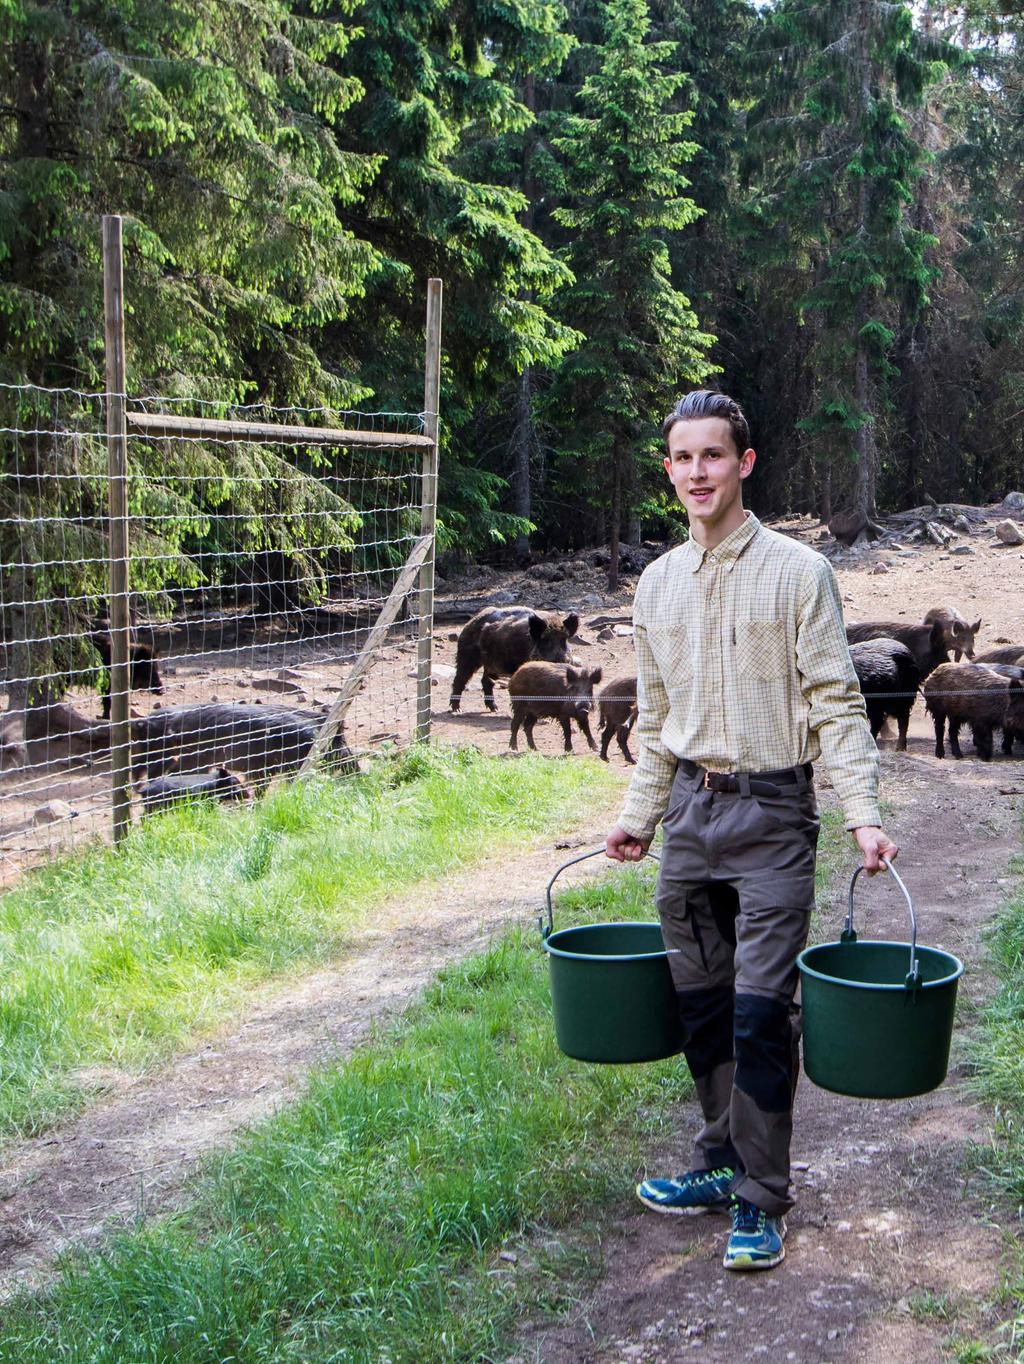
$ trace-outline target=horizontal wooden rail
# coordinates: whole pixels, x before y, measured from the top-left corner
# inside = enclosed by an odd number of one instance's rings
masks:
[[[366,431],[204,418],[158,413],[127,412],[128,427],[156,438],[162,436],[229,441],[269,441],[289,445],[367,446],[393,448],[422,448],[434,446],[433,438],[426,434],[364,430]]]

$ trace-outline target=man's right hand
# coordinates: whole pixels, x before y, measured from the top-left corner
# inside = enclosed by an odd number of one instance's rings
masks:
[[[605,852],[608,858],[621,862],[628,861],[639,861],[646,855],[651,843],[651,839],[641,840],[628,833],[620,826],[616,826],[606,838]]]

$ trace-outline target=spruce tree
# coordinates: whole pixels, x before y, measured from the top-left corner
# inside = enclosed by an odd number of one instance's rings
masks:
[[[525,530],[529,522],[497,505],[508,481],[505,463],[487,458],[496,425],[507,431],[519,377],[532,366],[551,366],[577,338],[547,306],[555,290],[571,276],[533,231],[522,157],[531,140],[535,117],[525,98],[533,76],[559,66],[571,42],[560,28],[563,11],[557,0],[496,6],[477,0],[454,7],[446,0],[396,6],[384,0],[363,0],[352,15],[362,31],[338,69],[360,81],[365,93],[346,118],[341,146],[382,159],[379,173],[360,205],[342,213],[354,232],[378,249],[382,263],[368,283],[364,299],[334,336],[343,353],[366,346],[359,372],[384,405],[419,406],[416,384],[422,361],[422,312],[425,279],[433,273],[445,281],[440,537],[443,545],[473,551],[506,542]]]
[[[806,281],[797,303],[800,313],[822,318],[807,359],[814,376],[814,394],[801,423],[831,475],[839,465],[840,497],[864,518],[874,515],[878,466],[878,427],[886,405],[896,327],[921,315],[934,272],[926,256],[936,239],[913,225],[909,211],[915,179],[922,173],[923,156],[905,111],[919,103],[947,48],[915,30],[910,4],[875,0],[832,0],[828,3],[782,0],[766,13],[756,68],[765,91],[751,111],[748,125],[763,156],[760,182],[750,205],[761,241],[762,259],[782,272],[800,268]]]
[[[646,492],[641,460],[653,450],[655,422],[680,386],[699,382],[713,369],[706,356],[714,338],[701,330],[687,297],[672,286],[666,236],[693,223],[700,212],[685,192],[688,182],[681,169],[697,150],[684,136],[692,115],[667,111],[684,77],[665,68],[674,55],[672,43],[646,41],[650,23],[644,0],[609,0],[603,11],[604,37],[598,51],[599,66],[585,81],[578,97],[579,111],[568,115],[554,144],[564,160],[568,202],[553,214],[569,236],[564,257],[576,280],[556,301],[561,319],[584,334],[586,340],[562,361],[550,398],[550,407],[563,413],[563,455],[570,460],[578,485],[589,490],[592,500],[607,507],[611,550],[609,587],[617,587],[621,529]]]

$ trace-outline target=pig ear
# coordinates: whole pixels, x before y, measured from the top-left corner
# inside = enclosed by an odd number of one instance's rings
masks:
[[[576,667],[569,665],[566,669],[566,680],[568,684],[579,683],[582,679],[583,673]]]
[[[944,627],[939,621],[932,624],[930,635],[930,644],[932,648],[937,648],[943,645],[944,639]]]
[[[225,766],[220,766],[215,769],[218,776],[225,779],[229,778],[230,774],[228,770]]]
[[[579,625],[579,617],[576,613],[572,613],[565,617],[563,623],[567,633],[570,638],[576,635]]]
[[[601,682],[603,674],[601,666],[592,669],[590,674],[591,682],[595,685]]]
[[[969,628],[976,634],[980,630],[982,623],[982,619],[980,618]]]
[[[533,611],[528,618],[529,629],[531,636],[535,641],[539,641],[544,634],[547,628],[547,622],[540,616]]]

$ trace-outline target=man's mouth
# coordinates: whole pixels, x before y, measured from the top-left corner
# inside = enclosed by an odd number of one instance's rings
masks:
[[[701,501],[707,500],[712,494],[713,490],[709,488],[700,488],[696,489],[691,489],[689,493],[690,497],[696,500]]]

